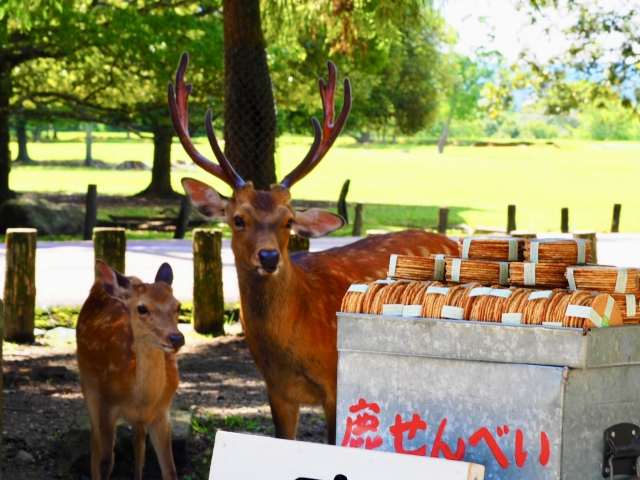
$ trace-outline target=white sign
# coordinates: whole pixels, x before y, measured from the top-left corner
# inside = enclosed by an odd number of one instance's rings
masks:
[[[483,480],[485,467],[480,465],[435,458],[342,447],[219,431],[216,435],[209,480],[332,480],[337,479],[348,480]]]

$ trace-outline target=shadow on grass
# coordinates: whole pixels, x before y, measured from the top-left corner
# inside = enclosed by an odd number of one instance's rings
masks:
[[[377,204],[366,204],[364,210],[364,226],[363,231],[370,229],[382,229],[396,231],[409,228],[426,229],[436,229],[440,207],[434,206],[393,205]],[[466,213],[479,210],[471,207],[453,206],[449,208],[448,224],[453,225],[467,223],[465,217]],[[336,236],[352,236],[353,223],[355,216],[355,206],[348,206],[348,215],[350,223],[331,235]]]

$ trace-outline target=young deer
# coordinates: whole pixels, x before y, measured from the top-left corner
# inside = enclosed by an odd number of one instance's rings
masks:
[[[239,283],[242,318],[247,344],[265,381],[277,438],[295,439],[300,404],[321,404],[325,412],[329,443],[335,443],[337,364],[337,328],[336,313],[340,308],[341,300],[351,283],[358,280],[372,280],[385,277],[391,254],[422,255],[457,252],[457,244],[443,236],[415,230],[364,239],[347,246],[322,252],[289,254],[287,248],[291,230],[303,237],[319,237],[340,228],[345,222],[340,216],[315,208],[302,212],[294,210],[290,204],[290,188],[310,172],[326,154],[345,124],[351,104],[350,81],[344,80],[345,96],[343,108],[334,125],[334,98],[336,82],[336,67],[329,61],[329,83],[319,80],[324,112],[323,128],[314,117],[315,140],[307,157],[279,184],[266,191],[255,190],[252,184],[239,177],[217,143],[211,121],[211,110],[206,114],[206,132],[219,165],[211,162],[198,153],[188,134],[187,100],[192,87],[183,83],[189,56],[184,53],[176,77],[176,89],[169,83],[169,105],[174,126],[184,148],[196,164],[232,187],[233,194],[228,199],[210,187],[194,179],[183,179],[183,185],[194,206],[206,216],[223,218],[232,228],[232,244]]]
[[[163,480],[177,480],[171,449],[171,426],[169,408],[179,382],[176,353],[184,344],[184,337],[177,328],[180,304],[172,294],[173,271],[167,263],[161,264],[153,284],[148,284],[135,277],[125,277],[98,259],[96,265],[99,276],[81,310],[77,327],[77,357],[84,399],[88,410],[92,429],[91,446],[91,480],[108,480],[112,470],[114,459],[113,452],[117,420],[122,417],[132,425],[135,457],[135,480],[141,480],[145,453],[145,442],[147,427],[161,467]]]

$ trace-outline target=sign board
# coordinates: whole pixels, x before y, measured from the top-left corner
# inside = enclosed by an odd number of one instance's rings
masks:
[[[341,447],[219,431],[216,435],[209,480],[374,480],[484,480],[484,467],[470,463],[431,458],[355,449]]]

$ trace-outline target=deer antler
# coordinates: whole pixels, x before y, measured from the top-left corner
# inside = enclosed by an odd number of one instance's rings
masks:
[[[314,128],[314,141],[309,152],[302,162],[279,183],[286,188],[290,188],[314,169],[326,154],[337,138],[345,124],[351,108],[351,89],[349,80],[345,78],[344,83],[344,101],[342,109],[335,124],[333,122],[335,114],[334,100],[337,74],[337,70],[333,62],[328,61],[329,79],[326,85],[323,79],[319,79],[319,86],[322,99],[324,116],[322,129],[317,119],[313,116],[312,121]]]
[[[185,51],[181,57],[179,66],[176,75],[176,87],[170,82],[168,86],[168,100],[171,118],[178,137],[186,152],[197,165],[209,173],[217,177],[235,189],[240,187],[246,183],[235,171],[229,161],[220,148],[215,135],[212,123],[212,114],[211,109],[207,109],[205,125],[209,141],[219,165],[214,163],[207,159],[198,152],[188,133],[188,112],[187,107],[188,97],[192,89],[192,84],[184,85],[184,75],[188,65],[188,55]]]

